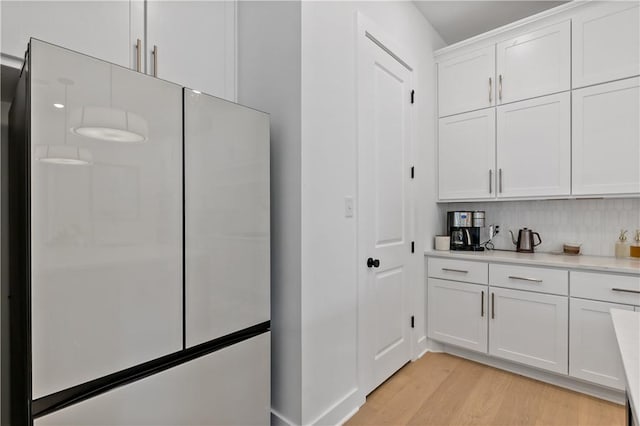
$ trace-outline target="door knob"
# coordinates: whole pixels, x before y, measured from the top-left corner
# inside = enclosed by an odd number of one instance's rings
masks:
[[[367,267],[371,268],[372,267],[378,268],[380,266],[380,262],[379,259],[374,259],[370,257],[370,258],[367,259]]]

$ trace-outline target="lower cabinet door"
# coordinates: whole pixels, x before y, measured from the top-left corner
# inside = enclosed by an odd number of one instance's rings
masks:
[[[89,426],[98,425],[125,426],[152,425],[157,426],[196,425],[267,425],[270,421],[270,333],[267,332],[192,361],[137,381],[40,418],[33,423],[37,426],[52,425],[76,425]]]
[[[625,383],[623,366],[620,357],[610,313],[610,309],[635,310],[632,306],[572,298],[570,302],[570,344],[569,351],[570,355],[569,372],[571,376],[620,390],[625,390]]]
[[[429,278],[428,283],[428,334],[429,338],[442,342],[485,353],[487,352],[487,311],[488,286]]]
[[[568,374],[568,297],[523,291],[498,288],[490,288],[489,334],[489,353],[495,356],[539,368],[559,373]]]

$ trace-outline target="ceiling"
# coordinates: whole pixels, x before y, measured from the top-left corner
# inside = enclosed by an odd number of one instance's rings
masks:
[[[441,36],[447,45],[449,45],[496,28],[520,19],[557,6],[567,1],[515,1],[511,0],[499,1],[459,1],[455,0],[443,1],[435,1],[413,0],[417,7]]]

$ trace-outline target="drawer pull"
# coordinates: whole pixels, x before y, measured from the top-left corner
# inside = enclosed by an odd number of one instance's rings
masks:
[[[640,291],[636,290],[626,289],[616,288],[612,288],[612,291],[623,292],[633,293],[636,294],[640,294]]]
[[[532,278],[524,277],[512,276],[507,277],[510,279],[520,280],[524,281],[540,283],[544,281],[541,279]]]
[[[452,272],[465,273],[465,274],[469,272],[466,270],[452,269],[446,268],[442,268],[443,271]]]

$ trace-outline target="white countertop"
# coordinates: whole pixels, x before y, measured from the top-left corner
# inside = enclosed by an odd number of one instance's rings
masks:
[[[520,253],[513,251],[491,250],[487,250],[480,252],[452,251],[441,251],[429,250],[425,252],[425,256],[434,257],[452,258],[464,260],[525,264],[536,266],[559,267],[571,269],[583,269],[595,271],[609,272],[628,273],[640,275],[640,259],[630,258],[621,258],[598,256],[576,255],[569,255],[550,253]]]
[[[635,421],[639,421],[640,407],[640,312],[612,309],[611,314],[618,344],[625,373],[627,393]]]

